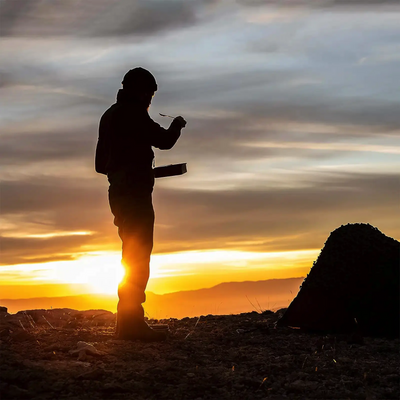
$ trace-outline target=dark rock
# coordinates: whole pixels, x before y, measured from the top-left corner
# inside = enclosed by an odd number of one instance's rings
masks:
[[[105,373],[102,369],[98,368],[95,369],[84,373],[78,376],[77,379],[86,380],[100,380],[105,374]]]
[[[394,239],[386,236],[376,228],[368,224],[349,224],[339,228],[332,232],[313,267],[304,281],[298,294],[278,323],[281,326],[291,326],[311,330],[349,333],[356,332],[366,335],[375,335],[398,336],[400,321],[399,271],[400,267],[400,243]]]
[[[29,395],[31,394],[26,390],[14,385],[10,385],[7,389],[7,391],[6,391],[4,399],[8,398],[9,399],[28,399],[33,398]]]
[[[30,333],[22,329],[15,332],[10,336],[13,341],[16,342],[34,341],[35,340],[35,336]]]
[[[11,329],[9,327],[5,326],[0,326],[0,338],[5,338],[9,336],[11,332]]]
[[[264,315],[269,315],[274,314],[274,312],[270,310],[266,310],[262,312],[262,315],[266,316]]]
[[[8,311],[7,307],[0,306],[0,313],[7,313]]]
[[[124,386],[120,384],[115,382],[110,382],[112,383],[105,383],[102,388],[104,393],[105,392],[111,394],[127,392],[129,392],[129,388]]]

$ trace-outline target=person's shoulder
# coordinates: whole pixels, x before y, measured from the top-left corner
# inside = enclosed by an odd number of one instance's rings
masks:
[[[103,113],[101,118],[103,119],[108,117],[115,111],[117,104],[118,103],[113,103],[115,104],[112,104],[109,108],[104,111],[104,113]]]

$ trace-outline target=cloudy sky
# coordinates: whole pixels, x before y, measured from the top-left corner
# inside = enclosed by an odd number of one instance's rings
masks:
[[[137,65],[149,69],[156,77],[159,88],[149,112],[153,119],[166,127],[171,122],[158,114],[182,115],[189,122],[177,145],[169,152],[156,150],[156,165],[188,162],[187,175],[157,181],[154,197],[156,211],[155,264],[159,263],[159,277],[190,276],[207,286],[207,275],[219,276],[212,281],[304,275],[332,230],[345,223],[366,222],[378,227],[384,233],[400,240],[400,8],[398,1],[348,0],[325,1],[123,0],[1,0],[0,9],[1,229],[2,233],[0,279],[6,284],[37,282],[68,281],[68,276],[59,272],[84,260],[88,269],[96,267],[96,257],[117,256],[120,244],[108,206],[106,177],[94,173],[93,162],[100,116],[114,102],[123,74]],[[162,257],[167,253],[176,253],[173,259]]]

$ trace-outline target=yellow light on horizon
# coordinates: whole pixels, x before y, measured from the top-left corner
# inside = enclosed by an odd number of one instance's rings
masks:
[[[74,236],[79,236],[92,235],[91,231],[64,231],[60,232],[55,232],[36,234],[29,234],[21,232],[17,234],[7,235],[3,235],[4,237],[15,238],[51,238],[55,237]]]
[[[219,276],[226,281],[232,280],[232,274],[245,274],[245,279],[250,280],[254,277],[269,271],[291,269],[310,264],[318,256],[319,250],[309,250],[278,252],[266,252],[262,253],[231,250],[207,250],[203,251],[189,251],[177,253],[161,254],[152,255],[150,279],[157,278],[157,293],[166,293],[177,290],[174,284],[174,290],[169,289],[161,284],[162,279],[175,280],[178,284],[182,277],[198,282],[199,288],[207,286],[205,278]],[[75,260],[61,261],[56,261],[38,264],[24,264],[2,267],[1,274],[15,275],[8,284],[58,283],[73,284],[84,284],[89,287],[92,293],[117,294],[118,285],[124,275],[124,270],[121,263],[121,252],[93,252],[83,254]],[[185,290],[186,286],[179,289]]]
[[[1,272],[9,275],[14,274],[15,276],[9,284],[22,283],[20,284],[49,283],[85,284],[90,288],[93,293],[116,294],[119,282],[123,279],[124,271],[120,261],[121,257],[119,253],[107,252],[95,252],[93,253],[85,254],[75,260],[55,261],[37,264],[22,264],[2,267]]]

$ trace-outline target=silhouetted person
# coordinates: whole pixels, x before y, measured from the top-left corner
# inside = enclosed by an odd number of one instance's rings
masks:
[[[172,148],[180,136],[182,128],[186,125],[186,121],[180,116],[174,119],[168,129],[164,129],[150,118],[148,110],[157,87],[156,78],[148,71],[139,67],[128,71],[122,81],[123,89],[119,90],[116,102],[103,115],[100,121],[98,142],[96,151],[95,166],[96,172],[107,175],[110,184],[109,191],[109,201],[111,210],[114,216],[114,223],[118,228],[118,233],[122,241],[122,260],[125,270],[125,276],[118,289],[119,299],[117,317],[117,336],[122,339],[161,340],[165,338],[165,334],[151,329],[144,321],[144,311],[142,305],[145,301],[145,291],[149,277],[149,267],[150,257],[153,246],[154,212],[152,202],[152,194],[154,183],[153,163],[154,155],[152,147],[167,150]]]

